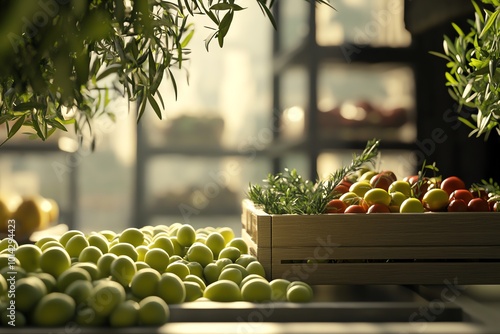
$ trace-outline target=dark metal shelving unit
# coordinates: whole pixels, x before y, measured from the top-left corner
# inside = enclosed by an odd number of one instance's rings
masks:
[[[281,142],[280,124],[282,107],[280,78],[287,69],[298,66],[306,69],[308,77],[307,91],[308,101],[306,107],[310,112],[306,113],[305,137],[295,149],[306,153],[309,159],[310,173],[309,177],[314,180],[317,176],[317,160],[320,153],[327,150],[350,149],[363,149],[367,141],[343,140],[336,138],[323,138],[318,133],[318,85],[319,65],[328,63],[346,65],[361,64],[395,63],[408,65],[412,67],[416,59],[412,47],[375,47],[364,45],[347,44],[336,46],[320,46],[316,40],[316,6],[310,5],[308,16],[308,32],[302,43],[297,47],[289,51],[282,51],[280,46],[282,42],[278,31],[274,33],[273,46],[273,115],[275,122],[275,141]],[[411,150],[415,149],[415,144],[396,141],[386,141],[381,144],[381,149],[400,149]],[[273,7],[273,13],[278,27],[285,18],[281,16],[280,2],[276,2]],[[280,157],[275,157],[273,164],[274,172],[279,172],[283,168]],[[348,62],[346,58],[346,52],[350,52]],[[355,52],[359,49],[363,52]]]

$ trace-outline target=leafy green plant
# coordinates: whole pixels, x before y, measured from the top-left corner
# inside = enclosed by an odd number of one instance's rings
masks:
[[[353,154],[353,156],[351,164],[343,167],[333,173],[325,180],[316,180],[315,182],[305,179],[294,169],[285,168],[283,173],[269,174],[264,181],[265,185],[254,185],[250,184],[247,196],[255,205],[264,211],[269,214],[320,214],[324,213],[328,202],[336,196],[334,189],[346,177],[355,172],[367,164],[372,163],[378,153],[380,141],[376,139],[367,142],[366,147],[360,155]]]
[[[430,53],[448,60],[446,65],[449,70],[445,74],[450,96],[462,105],[478,112],[470,114],[471,119],[460,117],[461,121],[472,129],[469,136],[475,135],[479,137],[483,135],[486,141],[493,129],[500,135],[500,5],[500,0],[482,0],[483,6],[480,6],[472,0],[475,11],[475,20],[469,20],[469,31],[464,32],[456,23],[452,24],[458,35],[452,40],[449,36],[444,36],[443,47],[444,53],[434,52]]]
[[[2,142],[9,140],[24,126],[31,128],[34,137],[45,140],[58,130],[67,131],[67,126],[73,126],[80,138],[86,129],[91,130],[92,120],[103,115],[115,119],[114,110],[109,110],[110,92],[116,91],[131,102],[137,102],[137,121],[141,118],[149,104],[160,119],[165,107],[159,87],[165,75],[177,93],[177,85],[171,69],[175,66],[182,68],[190,53],[188,46],[195,28],[189,18],[199,15],[207,15],[213,24],[206,40],[206,49],[214,38],[221,48],[237,13],[245,9],[233,0],[131,0],[0,0],[0,124],[6,127],[7,136]],[[254,0],[276,28],[271,9],[275,0]],[[325,0],[315,0],[316,3],[329,3]]]
[[[479,193],[481,191],[485,191],[489,199],[490,200],[494,200],[498,202],[500,202],[500,185],[495,181],[491,178],[487,180],[484,179],[480,181],[482,182],[475,183],[470,186],[471,190]]]

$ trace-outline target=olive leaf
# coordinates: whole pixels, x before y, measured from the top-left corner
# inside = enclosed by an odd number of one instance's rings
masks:
[[[0,0],[0,87],[0,125],[6,126],[6,138],[0,138],[1,145],[18,133],[22,126],[31,128],[30,136],[45,140],[57,131],[65,131],[70,123],[81,141],[85,133],[91,133],[91,140],[95,143],[92,120],[107,115],[112,118],[113,111],[109,107],[111,90],[127,98],[131,107],[133,101],[137,103],[137,122],[141,119],[149,104],[159,119],[165,106],[159,88],[164,78],[172,83],[176,98],[178,86],[171,69],[174,65],[180,68],[189,57],[190,51],[188,47],[196,28],[190,20],[196,15],[205,15],[213,22],[205,44],[207,50],[214,37],[222,48],[237,12],[244,12],[246,8],[231,0],[182,0],[128,1],[118,0],[58,1],[50,8],[41,1]],[[276,28],[271,9],[274,0],[254,0]],[[72,123],[60,122],[65,109],[77,111]],[[314,0],[311,4],[320,3],[330,5],[326,0]],[[40,21],[41,16],[47,20]]]
[[[469,21],[469,31],[466,31],[453,22],[452,25],[457,34],[453,39],[448,36],[443,37],[443,53],[431,51],[430,53],[447,61],[446,66],[449,70],[444,73],[450,96],[462,106],[466,106],[478,112],[470,114],[470,119],[459,117],[458,119],[471,129],[469,136],[483,137],[486,141],[494,129],[500,135],[500,118],[496,112],[500,107],[500,70],[499,66],[500,56],[500,0],[482,0],[482,6],[471,0],[475,11],[475,19]]]

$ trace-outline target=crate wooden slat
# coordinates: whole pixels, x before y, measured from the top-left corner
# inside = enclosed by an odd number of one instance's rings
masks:
[[[274,255],[283,261],[306,259],[314,259],[318,260],[327,259],[350,260],[361,259],[385,260],[390,259],[413,259],[416,253],[423,259],[458,259],[469,260],[482,259],[486,260],[491,259],[500,259],[500,246],[473,247],[449,246],[451,247],[425,246],[385,247],[325,247],[321,246],[316,248],[306,247],[278,247],[273,249]]]
[[[329,284],[368,285],[372,284],[433,285],[449,285],[458,284],[462,285],[475,284],[498,284],[498,278],[500,270],[500,261],[495,263],[468,263],[464,264],[456,263],[352,263],[320,264],[308,267],[302,265],[286,265],[273,263],[272,272],[274,278],[284,277],[290,280],[299,280],[314,284]]]
[[[293,215],[271,215],[272,223],[273,247],[298,246],[314,246],[318,244],[318,238],[335,238],[337,243],[347,246],[403,246],[407,245],[420,246],[457,246],[462,245],[475,246],[500,245],[499,236],[500,215],[496,213],[473,213],[451,213],[399,214],[395,213],[387,214],[361,214],[311,215],[307,216]]]
[[[287,215],[269,215],[255,208],[251,201],[244,199],[242,219],[243,229],[242,233],[252,254],[256,255],[265,268],[269,279],[284,278],[300,279],[311,284],[442,284],[446,280],[454,280],[462,284],[498,284],[500,280],[500,214],[490,212],[476,213],[373,214]]]

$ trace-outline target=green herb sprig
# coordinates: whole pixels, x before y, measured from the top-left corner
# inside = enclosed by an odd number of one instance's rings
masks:
[[[442,176],[439,173],[439,169],[434,161],[432,164],[427,164],[425,159],[420,169],[417,174],[418,178],[416,182],[411,186],[411,197],[420,198],[425,190],[427,188],[423,185],[427,184],[427,186],[432,183],[435,187],[442,180]],[[427,174],[428,171],[432,171],[433,176],[429,177]]]
[[[444,53],[430,51],[430,53],[446,60],[448,70],[445,74],[449,93],[451,97],[462,105],[467,107],[473,112],[468,116],[459,118],[463,123],[472,129],[468,136],[484,137],[485,141],[494,129],[500,136],[500,6],[500,0],[481,0],[485,6],[480,7],[476,2],[472,1],[475,11],[475,19],[469,21],[470,31],[462,30],[457,24],[452,23],[457,35],[453,41],[449,36],[444,36],[443,47]]]
[[[318,180],[314,182],[305,179],[294,169],[285,168],[283,172],[275,174],[268,174],[267,179],[263,180],[265,185],[254,185],[250,184],[247,196],[255,205],[264,211],[269,214],[298,214],[307,215],[324,213],[328,202],[337,195],[334,190],[336,186],[340,184],[344,178],[355,172],[364,166],[373,162],[378,153],[380,141],[376,139],[367,142],[366,147],[360,155],[353,154],[353,156],[351,164],[343,167],[333,173],[325,180]]]
[[[472,184],[470,188],[472,191],[476,191],[478,192],[482,190],[485,191],[488,196],[489,201],[490,200],[494,200],[498,202],[500,202],[500,185],[495,181],[491,178],[487,180],[481,180],[481,182]]]

